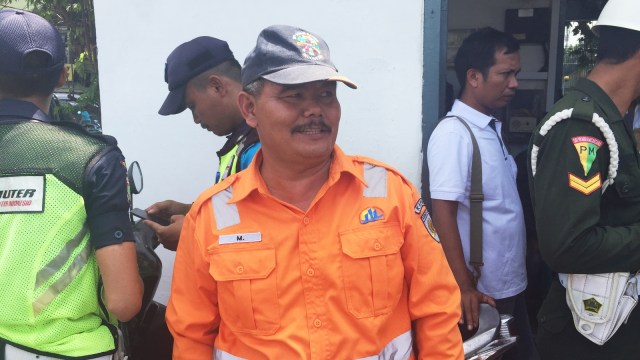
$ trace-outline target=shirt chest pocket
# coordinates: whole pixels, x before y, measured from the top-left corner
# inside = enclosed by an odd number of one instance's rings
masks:
[[[342,270],[347,306],[352,315],[358,318],[373,317],[386,314],[395,308],[403,291],[404,277],[404,269],[400,251],[403,241],[403,237],[398,224],[383,224],[375,226],[368,226],[362,229],[354,229],[343,231],[339,233],[343,254],[342,259]]]
[[[269,335],[275,333],[280,325],[280,313],[277,290],[276,274],[274,270],[276,262],[275,249],[271,247],[234,249],[221,247],[209,251],[210,260],[209,273],[217,281],[219,309],[223,321],[231,330],[259,335]]]

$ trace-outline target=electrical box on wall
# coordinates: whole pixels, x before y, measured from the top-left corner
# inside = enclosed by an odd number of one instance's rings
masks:
[[[550,38],[551,18],[551,11],[549,7],[543,8],[533,8],[507,9],[505,13],[505,32],[510,34],[523,43],[544,43],[548,42]]]

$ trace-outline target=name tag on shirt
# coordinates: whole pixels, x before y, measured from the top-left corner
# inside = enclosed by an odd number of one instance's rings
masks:
[[[261,242],[261,232],[256,232],[254,233],[243,233],[239,234],[223,235],[219,237],[219,243],[220,245],[240,243],[244,243]]]
[[[0,213],[27,213],[42,212],[44,209],[44,199],[45,177],[41,175],[37,176],[22,176],[0,177]]]

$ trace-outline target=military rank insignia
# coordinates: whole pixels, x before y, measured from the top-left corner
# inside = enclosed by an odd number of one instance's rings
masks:
[[[584,176],[587,176],[591,168],[594,161],[595,161],[597,152],[602,145],[603,141],[591,136],[578,136],[576,137],[572,137],[572,142],[577,152],[582,166],[584,171]]]
[[[588,195],[601,188],[602,185],[600,173],[599,172],[589,179],[585,180],[578,176],[570,172],[568,174],[569,183],[569,187],[585,195]]]
[[[599,172],[590,178],[584,179],[589,173],[596,158],[597,152],[603,144],[604,142],[601,140],[591,136],[578,136],[570,138],[577,152],[584,175],[580,174],[580,176],[570,172],[568,174],[568,181],[569,187],[585,195],[589,195],[602,187],[601,175]]]

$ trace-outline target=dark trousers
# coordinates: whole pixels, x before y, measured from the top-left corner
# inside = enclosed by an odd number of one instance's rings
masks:
[[[511,297],[495,300],[497,309],[500,314],[509,314],[513,316],[513,323],[511,328],[517,331],[518,339],[515,347],[503,356],[503,360],[540,360],[534,340],[529,320],[527,308],[523,292],[517,295]]]

